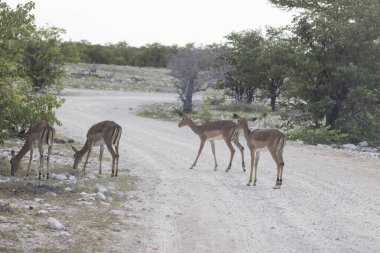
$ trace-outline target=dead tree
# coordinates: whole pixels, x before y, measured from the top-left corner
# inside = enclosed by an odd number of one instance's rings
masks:
[[[192,111],[193,101],[193,95],[198,92],[205,90],[216,83],[216,81],[223,79],[228,65],[225,61],[223,55],[222,50],[187,47],[174,56],[172,58],[169,66],[171,70],[171,74],[177,79],[176,88],[183,105],[182,112],[188,113]]]

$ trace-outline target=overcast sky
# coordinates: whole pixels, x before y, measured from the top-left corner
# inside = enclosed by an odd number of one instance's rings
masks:
[[[226,35],[233,31],[263,28],[268,25],[273,26],[285,25],[291,23],[292,15],[271,5],[268,0],[193,0],[189,1],[177,0],[109,0],[105,1],[93,0],[35,0],[36,7],[33,12],[38,26],[50,25],[65,29],[66,33],[62,38],[73,41],[86,40],[94,44],[116,43],[121,41],[125,41],[132,46],[140,46],[150,43],[158,42],[165,45],[183,45],[187,43],[208,44],[221,42]],[[28,0],[5,0],[10,6],[15,7],[17,3],[24,3]]]

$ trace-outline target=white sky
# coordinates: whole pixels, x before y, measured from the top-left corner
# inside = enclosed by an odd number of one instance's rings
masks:
[[[50,25],[65,29],[67,34],[61,36],[66,40],[79,41],[83,39],[95,44],[115,43],[124,41],[133,46],[140,46],[150,43],[158,42],[165,45],[183,45],[187,43],[208,44],[221,42],[226,35],[233,31],[241,31],[247,29],[253,29],[264,28],[268,25],[273,26],[279,26],[289,24],[292,18],[292,14],[273,7],[267,0],[194,0],[188,1],[176,0],[47,0],[35,0],[36,7],[33,12],[38,26]],[[28,0],[6,0],[5,2],[13,8],[18,3],[26,3]]]

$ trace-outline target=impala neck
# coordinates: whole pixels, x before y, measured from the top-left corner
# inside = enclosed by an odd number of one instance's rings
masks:
[[[16,164],[20,163],[21,160],[28,151],[30,150],[32,143],[27,140],[24,144],[21,149],[13,159],[13,162],[17,163]]]
[[[82,155],[82,156],[90,149],[91,145],[90,141],[87,139],[83,147],[81,148],[83,149],[78,150],[78,153]]]
[[[250,132],[247,121],[243,121],[242,123],[241,121],[241,127],[243,130],[245,138],[248,139],[249,134]]]
[[[189,126],[192,130],[194,133],[198,134],[199,132],[199,126],[194,123],[195,122],[191,120],[189,124]]]

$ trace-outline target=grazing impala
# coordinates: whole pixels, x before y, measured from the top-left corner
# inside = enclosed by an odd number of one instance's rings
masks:
[[[283,152],[286,141],[285,135],[277,129],[256,129],[251,131],[248,127],[248,121],[254,121],[258,118],[245,119],[234,113],[234,118],[238,120],[238,127],[243,129],[247,144],[250,150],[251,158],[251,169],[249,182],[247,183],[248,187],[252,181],[253,167],[255,165],[255,170],[253,183],[254,187],[256,185],[257,167],[259,159],[260,154],[259,150],[267,147],[273,159],[276,163],[277,167],[277,179],[275,184],[274,189],[280,189],[282,184],[282,177],[284,164],[283,157]]]
[[[227,173],[230,170],[235,151],[231,143],[232,142],[238,147],[241,153],[243,171],[245,171],[244,154],[244,147],[240,144],[238,139],[239,135],[239,131],[237,131],[237,125],[233,121],[229,120],[221,120],[203,124],[201,125],[196,125],[191,118],[181,113],[182,120],[177,127],[189,126],[195,134],[199,136],[201,142],[198,153],[195,160],[193,164],[190,168],[191,170],[195,166],[200,155],[202,151],[206,140],[210,141],[214,158],[215,164],[214,170],[217,170],[217,162],[215,154],[215,144],[213,140],[224,139],[231,152],[229,165],[226,170]]]
[[[30,167],[33,156],[33,148],[37,144],[40,155],[39,175],[39,179],[41,179],[41,175],[45,176],[43,169],[44,151],[44,145],[48,145],[47,164],[46,171],[46,178],[49,179],[49,161],[55,135],[55,130],[49,122],[45,121],[40,121],[34,125],[28,130],[28,134],[25,143],[16,156],[12,150],[12,157],[10,161],[11,165],[11,174],[13,177],[17,173],[21,160],[28,151],[30,151],[30,155],[28,167],[26,176],[28,177],[30,172]]]
[[[87,135],[87,139],[84,145],[81,150],[78,150],[72,146],[72,150],[75,152],[74,157],[74,163],[73,168],[77,169],[78,165],[81,161],[84,155],[87,153],[86,160],[84,164],[83,170],[84,172],[93,146],[100,146],[100,152],[99,159],[100,161],[99,174],[101,174],[102,170],[101,166],[104,148],[105,144],[111,154],[112,158],[112,168],[111,177],[117,177],[118,172],[119,150],[119,143],[122,132],[122,128],[116,123],[112,121],[103,121],[94,125],[88,130]],[[116,166],[116,171],[114,170]]]

